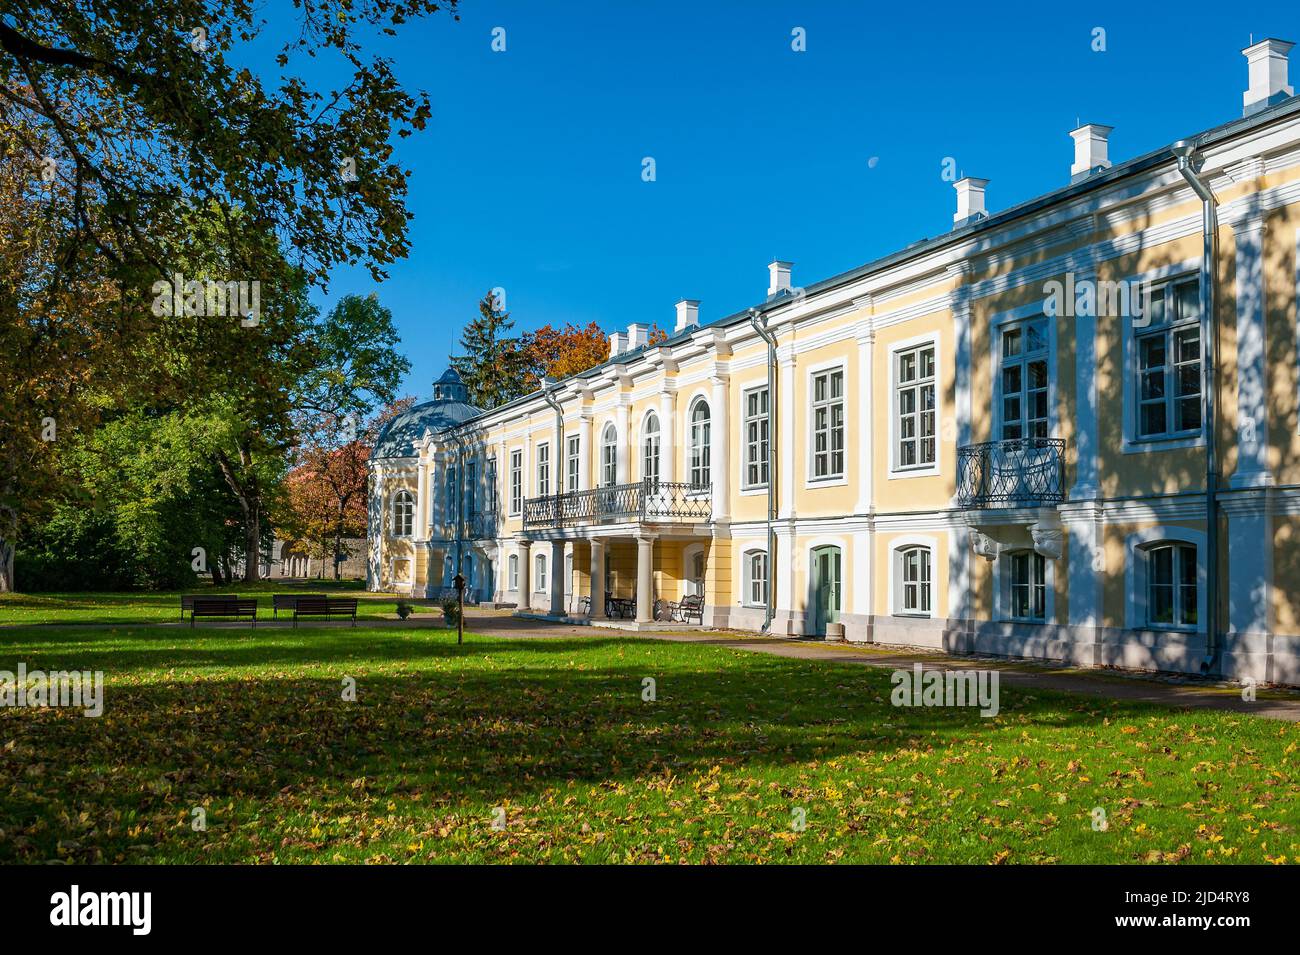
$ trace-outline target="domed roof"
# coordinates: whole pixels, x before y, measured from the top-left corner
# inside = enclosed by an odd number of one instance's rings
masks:
[[[427,431],[436,432],[462,423],[481,414],[483,410],[467,402],[467,390],[456,370],[449,368],[435,383],[433,400],[416,405],[392,418],[381,431],[370,459],[410,457],[417,455],[418,444]]]

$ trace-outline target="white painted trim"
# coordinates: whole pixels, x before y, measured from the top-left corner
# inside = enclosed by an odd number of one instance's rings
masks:
[[[939,587],[937,554],[938,550],[938,538],[930,535],[906,534],[890,538],[887,543],[889,553],[888,568],[888,615],[913,618],[931,618],[936,616]],[[918,546],[927,547],[930,553],[930,612],[906,611],[901,608],[901,551]]]
[[[1044,582],[1045,590],[1044,619],[1016,617],[1011,614],[1010,588],[1011,584],[1009,561],[1013,554],[1021,553],[1036,554],[1030,545],[1001,551],[991,563],[994,601],[993,614],[993,621],[1035,625],[1056,624],[1055,605],[1055,572],[1057,561],[1044,557],[1045,578]]]
[[[849,439],[851,432],[850,405],[848,400],[850,377],[846,358],[840,357],[804,367],[806,404],[805,422],[806,426],[805,468],[803,488],[814,489],[847,484],[851,443]],[[814,424],[814,401],[813,380],[816,375],[839,370],[843,377],[843,389],[840,399],[844,417],[844,446],[842,450],[843,469],[840,473],[821,478],[814,478],[815,437]],[[828,443],[828,457],[831,450]]]
[[[940,475],[942,459],[941,447],[943,432],[943,373],[941,337],[936,331],[890,343],[887,351],[889,368],[888,379],[888,476],[890,480],[907,479]],[[897,354],[928,344],[934,347],[935,381],[935,460],[931,465],[903,468],[897,467],[897,444],[898,418],[897,395],[899,384],[897,380]],[[918,446],[921,438],[918,431]]]
[[[740,581],[741,597],[740,604],[745,607],[753,609],[765,609],[765,603],[754,603],[751,598],[751,586],[753,582],[750,572],[750,559],[754,556],[760,554],[768,556],[766,546],[751,546],[743,549],[741,553],[741,566]],[[772,581],[770,558],[768,562],[767,585],[770,593]]]
[[[1127,628],[1158,632],[1204,632],[1206,621],[1206,536],[1204,532],[1189,528],[1171,525],[1158,525],[1129,533],[1125,539],[1125,622]],[[1151,626],[1147,620],[1147,561],[1141,548],[1161,542],[1192,544],[1197,548],[1197,627],[1175,626]]]
[[[1003,422],[1001,332],[1004,326],[1032,320],[1037,317],[1042,317],[1048,332],[1047,353],[1048,369],[1048,437],[1053,438],[1059,435],[1057,346],[1058,347],[1057,320],[1044,315],[1042,303],[1032,303],[993,315],[989,322],[990,330],[989,340],[993,403],[991,410],[991,428],[989,440],[996,441],[1001,440],[1001,429]],[[1026,380],[1022,394],[1027,394],[1028,385]]]

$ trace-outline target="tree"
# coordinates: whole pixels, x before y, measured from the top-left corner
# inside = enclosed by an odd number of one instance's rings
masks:
[[[470,403],[487,411],[527,393],[525,361],[520,339],[509,336],[513,326],[509,313],[500,308],[496,295],[490,290],[479,303],[479,316],[464,329],[460,340],[464,355],[451,360],[466,387]]]
[[[524,356],[526,390],[534,390],[540,387],[542,377],[560,379],[580,373],[605,362],[609,357],[608,336],[594,321],[585,326],[568,323],[560,330],[548,324],[535,331],[525,335],[521,346]],[[651,325],[647,346],[652,346],[667,339],[667,334],[656,325]]]

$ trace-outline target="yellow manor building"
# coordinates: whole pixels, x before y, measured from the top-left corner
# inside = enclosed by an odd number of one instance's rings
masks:
[[[471,407],[454,372],[436,382],[433,398],[392,421],[372,455],[368,575],[371,589],[438,597],[460,569],[472,599],[570,618],[621,616],[634,628],[672,617],[714,626],[870,642],[1300,684],[1300,101],[1286,81],[1290,43],[1270,38],[1245,50],[1249,81],[1242,118],[1127,162],[1110,164],[1107,125],[1074,129],[1074,160],[1063,188],[996,214],[985,210],[986,179],[960,179],[952,231],[805,288],[793,286],[790,262],[771,263],[766,300],[743,312],[702,325],[696,300],[678,302],[674,334],[652,345],[643,323],[611,336],[608,362],[488,412]]]

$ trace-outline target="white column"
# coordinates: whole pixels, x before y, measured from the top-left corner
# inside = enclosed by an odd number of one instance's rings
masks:
[[[787,346],[786,354],[779,357],[779,381],[778,390],[780,407],[778,413],[778,458],[780,463],[779,496],[779,517],[785,521],[795,518],[795,436],[799,429],[795,417],[795,360],[791,346]]]
[[[531,541],[522,539],[517,542],[517,549],[519,564],[518,580],[519,586],[519,610],[531,610],[531,596],[532,592],[531,575],[531,562],[530,555]]]
[[[565,564],[565,542],[556,540],[551,542],[548,582],[550,589],[550,614],[560,616],[566,614],[565,599],[565,589],[563,575]]]
[[[605,541],[594,538],[590,542],[590,594],[591,598],[590,609],[590,615],[592,619],[605,618],[605,600],[606,602],[604,569],[605,561]]]
[[[732,478],[729,460],[729,400],[728,377],[716,374],[711,380],[712,388],[710,407],[711,415],[711,455],[710,466],[712,486],[712,518],[715,523],[729,521],[730,489]]]
[[[616,448],[617,476],[617,483],[622,484],[630,483],[631,479],[629,467],[628,452],[631,442],[629,419],[629,399],[620,397],[616,412],[616,425],[618,442]]]
[[[957,447],[968,446],[971,442],[971,348],[970,331],[971,315],[969,295],[969,287],[963,284],[952,290],[950,305],[954,317],[955,351],[954,361],[956,437]],[[948,271],[960,281],[964,281],[971,271],[971,263],[961,262],[949,267]]]
[[[1263,245],[1265,226],[1262,214],[1254,213],[1231,222],[1236,241],[1237,386],[1238,424],[1238,457],[1236,470],[1229,483],[1233,487],[1255,487],[1272,485],[1274,481],[1269,465],[1267,367],[1265,322],[1266,314]]]
[[[858,397],[857,422],[851,422],[850,430],[855,433],[858,444],[858,500],[855,507],[856,514],[868,514],[874,512],[874,424],[873,407],[874,351],[875,335],[869,321],[859,326],[857,337],[858,349]]]
[[[637,573],[636,622],[641,623],[651,622],[653,618],[653,558],[654,538],[650,536],[637,538]]]
[[[1228,629],[1230,633],[1248,633],[1263,634],[1271,631],[1271,593],[1273,585],[1273,532],[1272,521],[1267,512],[1267,495],[1274,493],[1268,491],[1247,496],[1227,495],[1220,502],[1227,521],[1227,577]]]
[[[666,379],[664,389],[660,396],[659,407],[659,418],[661,438],[660,469],[662,482],[672,483],[677,481],[678,450],[675,439],[676,429],[676,394],[675,387],[670,387]]]
[[[592,417],[588,414],[583,414],[580,419],[579,430],[580,447],[578,471],[579,489],[584,490],[589,489],[593,486],[591,481],[590,470],[593,452],[592,435]],[[567,479],[567,456],[566,458],[566,481]]]
[[[1074,319],[1075,350],[1076,411],[1074,433],[1076,472],[1075,484],[1069,491],[1069,499],[1074,500],[1094,499],[1098,494],[1098,468],[1099,450],[1097,444],[1099,429],[1098,415],[1097,364],[1097,317],[1092,310],[1083,309]],[[1075,275],[1076,283],[1096,280],[1095,268],[1089,265]],[[1117,329],[1124,316],[1105,316]],[[1057,316],[1052,319],[1059,324],[1065,321],[1065,317]]]
[[[1095,628],[1102,626],[1102,586],[1106,570],[1100,505],[1090,503],[1076,511],[1072,507],[1069,513],[1062,515],[1068,531],[1068,621],[1071,627]]]

